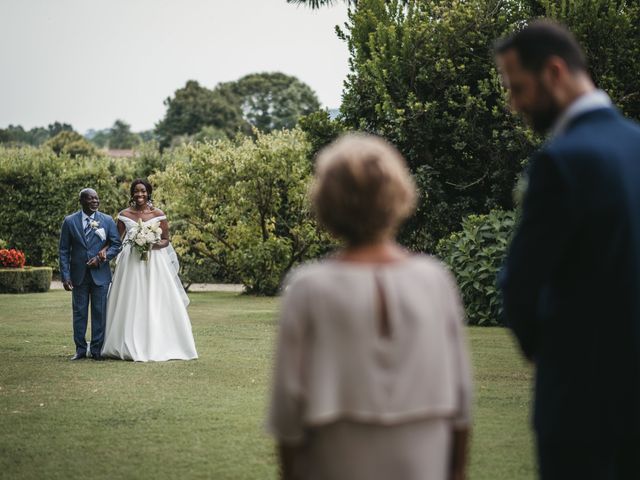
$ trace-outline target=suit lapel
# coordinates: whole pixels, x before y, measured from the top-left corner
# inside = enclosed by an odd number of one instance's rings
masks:
[[[75,222],[77,231],[82,243],[83,243],[85,247],[88,247],[86,238],[84,234],[84,228],[82,220],[82,210],[80,210],[76,215],[76,217]]]
[[[102,238],[97,234],[95,230],[100,228],[104,229],[106,235],[106,225],[104,221],[105,215],[98,211],[94,212],[94,221],[98,222],[98,226],[94,229],[93,229],[89,236],[89,241],[88,239],[87,244],[97,240],[101,245],[103,242]]]

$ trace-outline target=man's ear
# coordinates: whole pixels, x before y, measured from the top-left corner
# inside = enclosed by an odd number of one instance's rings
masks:
[[[546,62],[542,72],[544,80],[547,86],[553,88],[564,82],[570,72],[566,63],[560,56],[551,56]]]

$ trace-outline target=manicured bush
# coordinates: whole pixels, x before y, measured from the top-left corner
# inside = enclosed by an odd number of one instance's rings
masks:
[[[41,292],[45,292],[49,290],[52,278],[52,269],[49,267],[28,267],[24,268],[0,268],[0,293],[18,293]]]
[[[489,214],[469,216],[463,220],[461,231],[454,233],[440,241],[437,248],[437,254],[451,269],[455,275],[461,290],[469,324],[485,326],[500,324],[501,304],[496,283],[498,272],[503,262],[514,228],[516,215],[514,211],[493,210]]]
[[[188,158],[172,162],[165,171],[150,177],[157,188],[157,198],[169,217],[173,244],[181,257],[189,260],[207,258],[216,263],[227,281],[243,283],[249,293],[272,295],[276,293],[285,274],[295,264],[316,256],[326,250],[327,236],[318,229],[310,213],[307,198],[307,189],[311,179],[310,146],[302,132],[298,130],[256,133],[256,139],[244,138],[236,142],[225,140],[209,144],[187,145]]]
[[[0,268],[23,268],[25,264],[25,256],[23,252],[15,249],[8,249],[2,248],[0,251]]]

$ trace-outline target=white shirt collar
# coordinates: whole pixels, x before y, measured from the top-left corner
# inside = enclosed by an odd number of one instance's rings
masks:
[[[610,97],[602,90],[594,90],[584,94],[576,99],[559,117],[556,121],[552,129],[551,134],[552,138],[563,134],[570,122],[578,116],[589,111],[605,108],[609,108],[613,105]]]
[[[92,220],[96,219],[95,218],[95,213],[94,211],[91,215],[87,215],[82,209],[82,220],[83,224],[86,224],[87,218],[89,218]]]

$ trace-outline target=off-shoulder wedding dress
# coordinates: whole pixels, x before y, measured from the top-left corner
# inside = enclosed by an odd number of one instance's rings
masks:
[[[141,260],[139,253],[127,244],[117,258],[115,272],[108,296],[105,337],[102,356],[138,361],[163,361],[177,359],[187,360],[197,358],[197,354],[190,321],[186,308],[189,300],[178,277],[178,268],[177,257],[172,247],[151,250],[147,261]],[[120,214],[118,219],[124,223],[126,230],[125,241],[137,222]],[[164,215],[147,220],[146,224],[167,219]]]

